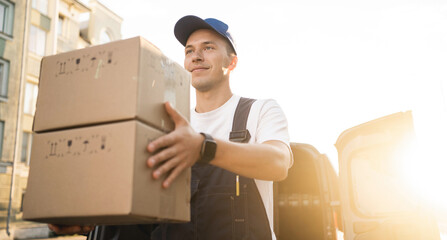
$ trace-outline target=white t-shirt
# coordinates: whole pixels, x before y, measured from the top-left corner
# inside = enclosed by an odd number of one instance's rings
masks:
[[[247,128],[251,135],[250,143],[262,143],[271,140],[276,140],[284,142],[289,146],[288,124],[285,116],[282,110],[275,100],[269,99],[265,100],[258,100],[253,103],[247,122]],[[229,134],[232,130],[233,118],[240,96],[233,95],[224,105],[212,111],[204,113],[198,113],[193,109],[191,112],[191,125],[196,132],[204,132],[212,135],[214,139],[229,140]],[[271,228],[272,235],[272,239],[275,240],[276,238],[273,232],[273,182],[254,179],[258,188],[264,204]]]

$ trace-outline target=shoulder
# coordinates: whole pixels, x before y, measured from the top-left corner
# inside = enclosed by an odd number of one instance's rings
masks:
[[[276,100],[272,99],[259,99],[254,102],[252,107],[253,113],[254,113],[260,117],[271,114],[277,115],[279,114],[284,116],[283,111],[282,109]]]
[[[262,106],[273,107],[280,107],[278,103],[275,99],[258,99],[254,102],[257,104]]]
[[[283,111],[277,101],[273,99],[259,99],[254,103],[250,112],[249,119],[249,126],[252,127],[253,133],[255,133],[256,138],[256,142],[261,143],[270,140],[279,140],[288,143],[288,126],[287,119]]]

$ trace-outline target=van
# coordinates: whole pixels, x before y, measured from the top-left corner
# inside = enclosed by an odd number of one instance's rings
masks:
[[[294,155],[294,164],[290,170],[288,178],[281,182],[275,183],[275,230],[278,240],[333,240],[340,239],[343,235],[345,240],[440,240],[440,233],[435,220],[411,194],[408,190],[399,168],[405,163],[405,152],[414,147],[414,136],[413,121],[411,112],[400,112],[377,119],[346,130],[339,137],[335,145],[338,151],[339,175],[336,174],[326,155],[322,154],[312,146],[307,144],[291,143],[291,147]]]

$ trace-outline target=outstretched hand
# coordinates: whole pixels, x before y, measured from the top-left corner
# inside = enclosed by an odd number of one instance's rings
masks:
[[[152,155],[147,162],[148,167],[154,168],[152,175],[154,179],[158,179],[166,174],[166,179],[163,181],[162,186],[167,189],[173,181],[181,172],[194,164],[200,157],[200,149],[204,138],[201,134],[194,131],[187,120],[179,113],[167,102],[165,104],[165,108],[168,114],[175,123],[175,130],[149,143],[147,149]]]
[[[49,229],[60,235],[65,234],[69,235],[76,234],[84,234],[88,233],[94,229],[94,226],[90,226],[70,225],[64,225],[48,224]]]

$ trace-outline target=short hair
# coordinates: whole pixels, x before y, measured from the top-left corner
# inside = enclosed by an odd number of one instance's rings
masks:
[[[225,41],[226,45],[226,49],[229,56],[235,56],[237,55],[232,45],[227,39],[223,38]]]

